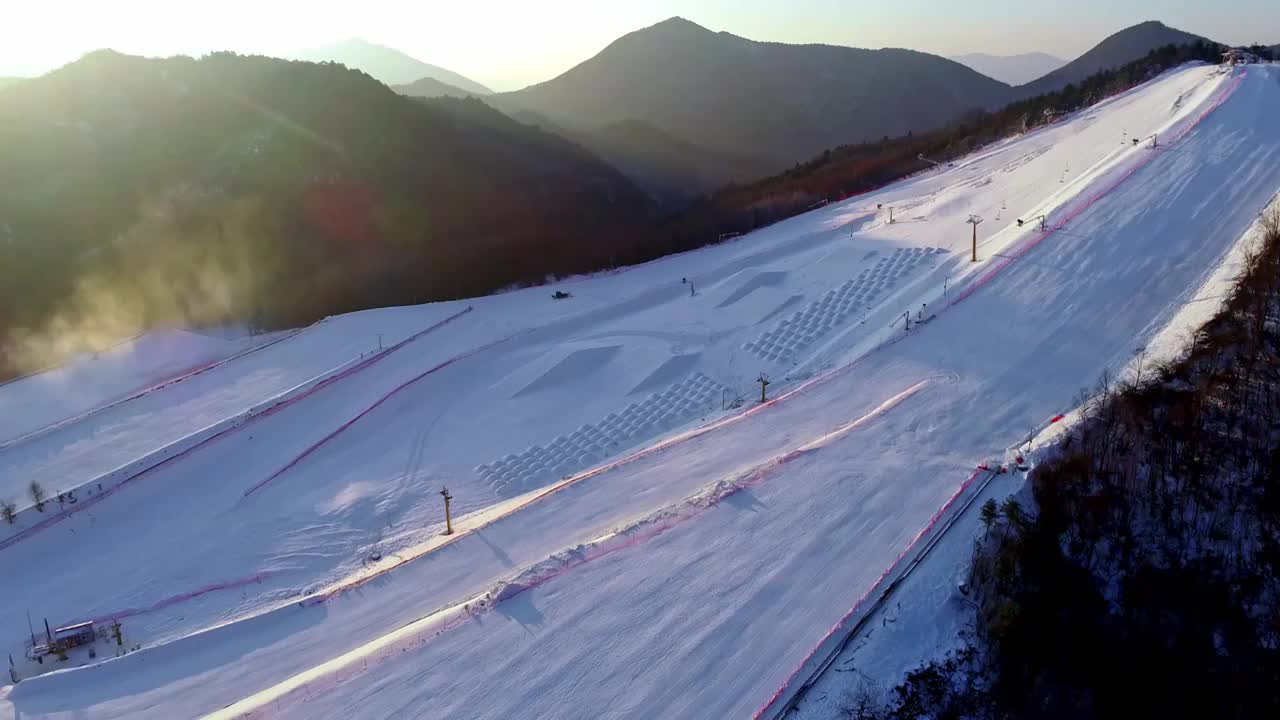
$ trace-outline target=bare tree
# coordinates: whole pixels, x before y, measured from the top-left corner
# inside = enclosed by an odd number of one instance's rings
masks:
[[[30,497],[31,496],[38,512],[43,512],[44,508],[45,491],[39,483],[33,480],[29,486]]]

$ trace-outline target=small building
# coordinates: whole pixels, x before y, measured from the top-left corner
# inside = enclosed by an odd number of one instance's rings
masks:
[[[79,646],[93,643],[96,637],[94,626],[91,621],[55,629],[53,633],[53,644],[64,651]]]
[[[66,653],[72,649],[83,646],[90,646],[93,655],[92,646],[96,639],[96,631],[93,622],[89,621],[61,627],[55,629],[47,635],[47,643],[41,644],[33,642],[28,648],[27,655],[31,659],[43,664],[43,658],[47,656],[60,656],[65,658]]]

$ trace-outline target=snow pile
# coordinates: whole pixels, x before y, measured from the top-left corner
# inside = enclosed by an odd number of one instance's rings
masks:
[[[845,322],[851,314],[873,306],[881,295],[886,294],[896,286],[898,281],[936,253],[945,253],[945,250],[925,247],[896,249],[889,257],[882,258],[873,269],[863,269],[855,280],[848,281],[763,334],[759,339],[746,343],[743,347],[772,362],[788,361],[801,353],[817,340]]]
[[[534,446],[519,454],[511,454],[491,464],[483,464],[475,468],[476,473],[499,494],[528,490],[588,468],[622,449],[657,436],[683,424],[690,418],[718,408],[726,389],[699,372],[686,380],[637,403],[632,403],[620,413],[611,413],[595,425],[583,425],[572,433],[558,437],[546,446]]]

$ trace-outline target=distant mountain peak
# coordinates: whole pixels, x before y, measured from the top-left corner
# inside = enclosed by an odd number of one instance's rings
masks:
[[[338,42],[297,52],[290,55],[290,59],[318,62],[333,61],[364,72],[387,85],[405,85],[426,77],[477,95],[492,95],[492,90],[453,71],[424,62],[397,49],[355,37]]]
[[[428,98],[437,97],[452,97],[459,98],[476,96],[476,94],[430,77],[423,77],[411,83],[391,86],[393,90],[403,95]]]
[[[1179,45],[1213,41],[1169,26],[1157,20],[1148,20],[1121,30],[1105,38],[1091,49],[1063,67],[1019,88],[1021,96],[1027,97],[1059,89],[1070,83],[1078,82],[1100,71],[1116,68],[1143,57],[1153,50],[1168,45]]]
[[[652,39],[657,38],[665,42],[687,40],[702,37],[713,37],[718,33],[680,16],[674,16],[655,24],[632,32],[625,35],[620,39],[633,38],[643,38]]]
[[[394,50],[388,46],[369,41],[361,37],[356,36],[352,36],[335,44],[342,45],[373,47],[389,50]]]
[[[680,16],[674,16],[653,25],[648,29],[675,29],[679,28],[688,29],[695,29],[710,32],[712,32],[706,28]]]
[[[1207,39],[1172,27],[1158,20],[1148,20],[1123,29],[1109,36],[1098,45],[1113,43],[1134,37],[1148,37],[1156,34],[1162,39],[1189,41]]]
[[[548,81],[493,99],[512,112],[533,111],[568,129],[588,131],[637,119],[680,141],[722,154],[765,156],[777,170],[788,167],[830,147],[940,126],[969,110],[1001,104],[1010,88],[970,69],[933,55],[903,50],[870,50],[828,45],[763,42],[711,30],[677,16],[619,38],[595,56]]]
[[[987,76],[1013,86],[1021,85],[1037,79],[1065,65],[1066,61],[1043,52],[1032,52],[1006,56],[983,53],[970,53],[949,58]]]

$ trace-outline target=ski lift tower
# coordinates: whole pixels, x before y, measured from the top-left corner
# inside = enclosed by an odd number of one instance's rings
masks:
[[[445,535],[452,535],[453,533],[451,522],[450,503],[453,498],[449,493],[446,486],[438,493],[443,497],[445,510],[446,528]]]
[[[977,242],[976,237],[977,226],[983,222],[983,218],[980,216],[972,213],[966,223],[973,225],[972,244],[972,262],[977,262],[976,245]]]

